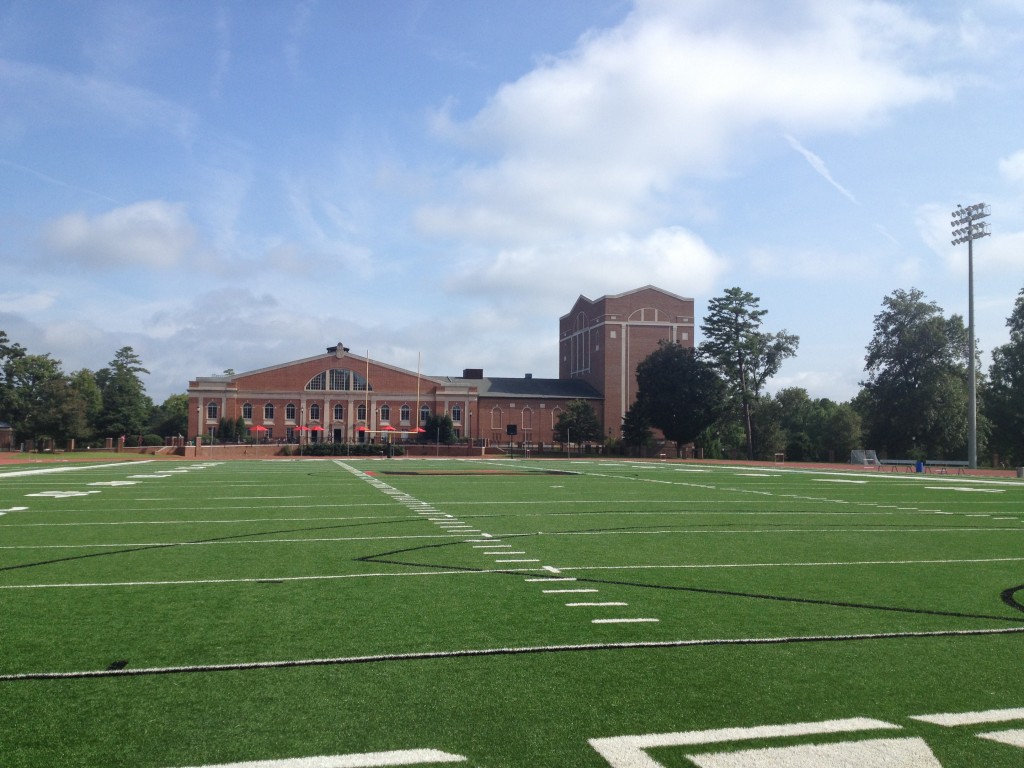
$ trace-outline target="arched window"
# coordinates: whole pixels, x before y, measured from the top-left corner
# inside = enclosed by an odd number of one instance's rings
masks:
[[[502,428],[502,409],[496,406],[491,409],[491,429],[497,430]]]
[[[344,409],[342,405],[336,404],[333,409],[334,419],[336,421],[342,421],[344,417]]]
[[[525,430],[532,430],[533,426],[532,422],[533,418],[533,410],[527,406],[522,412],[522,428]]]
[[[296,406],[292,403],[288,403],[286,406],[286,412],[285,417],[287,420],[294,421],[296,416]]]
[[[419,418],[420,424],[425,424],[429,420],[430,416],[430,410],[427,405],[423,405],[420,407],[420,411]]]
[[[451,416],[453,423],[461,423],[462,419],[462,409],[461,405],[457,404],[452,407],[451,412]]]
[[[367,415],[366,404],[362,403],[358,405],[357,412],[357,419],[361,421],[365,421]]]
[[[320,405],[315,403],[310,405],[309,414],[310,420],[319,421],[320,419]]]
[[[400,409],[400,419],[401,423],[406,424],[410,423],[411,412],[411,408],[407,405],[402,405]]]
[[[264,419],[272,421],[274,418],[275,409],[273,403],[266,403],[264,406]]]
[[[380,408],[380,418],[382,422],[390,422],[390,406],[387,404],[383,404]]]
[[[253,415],[253,407],[251,403],[245,403],[242,407],[242,414],[243,418],[247,420],[251,420]]]
[[[207,419],[216,419],[218,414],[218,407],[216,403],[211,402],[207,404]]]

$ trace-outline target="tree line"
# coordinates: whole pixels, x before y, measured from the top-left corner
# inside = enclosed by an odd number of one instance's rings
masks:
[[[84,369],[68,373],[63,370],[61,362],[46,354],[30,354],[26,348],[10,340],[6,332],[0,329],[0,421],[10,424],[14,431],[16,445],[31,443],[40,447],[49,443],[63,447],[73,440],[81,448],[102,446],[107,438],[124,438],[149,444],[162,443],[164,437],[184,434],[187,426],[187,394],[174,395],[157,407],[147,395],[140,374],[148,373],[132,348],[127,346],[118,350],[108,365],[95,371]]]
[[[639,452],[652,443],[654,429],[679,448],[693,444],[704,457],[771,459],[781,453],[790,461],[846,461],[853,449],[874,449],[883,457],[906,459],[963,459],[967,446],[968,332],[960,315],[949,315],[917,289],[897,290],[883,299],[865,355],[865,377],[856,396],[848,402],[812,398],[804,388],[790,387],[769,395],[764,388],[799,347],[799,337],[785,331],[771,332],[761,329],[767,312],[754,294],[734,286],[712,300],[700,328],[705,339],[693,349],[665,341],[636,367],[638,394],[619,427],[621,444]],[[13,425],[16,442],[67,444],[73,438],[78,446],[101,445],[106,438],[124,436],[151,444],[187,432],[187,394],[175,394],[157,407],[147,395],[140,374],[148,373],[131,347],[120,348],[105,368],[67,373],[49,354],[31,354],[0,330],[0,420]],[[1009,466],[1024,465],[1024,289],[1020,290],[1007,323],[1011,340],[993,350],[988,374],[978,374],[978,458]],[[582,401],[565,408],[556,427],[556,438],[566,442],[604,441],[601,426],[591,407]],[[431,438],[447,442],[451,424],[430,424]],[[222,439],[243,431],[244,424],[222,424]]]
[[[680,449],[691,444],[706,458],[772,459],[781,453],[790,461],[846,461],[854,449],[874,449],[883,457],[905,459],[964,459],[967,449],[968,332],[960,315],[945,316],[942,309],[917,289],[897,290],[883,299],[865,355],[865,377],[852,401],[838,403],[826,398],[812,399],[805,389],[791,386],[770,395],[763,390],[785,360],[796,355],[800,337],[783,331],[771,333],[761,329],[766,313],[757,295],[732,287],[711,301],[701,327],[705,340],[694,349],[665,341],[636,368],[638,395],[621,424],[621,442],[639,452],[652,444],[654,428]],[[988,376],[978,375],[978,458],[989,456],[993,465],[1024,465],[1024,293],[1021,289],[1009,320],[1010,342],[993,350]],[[578,417],[579,408],[567,410],[564,417],[578,437],[594,419]],[[588,439],[601,440],[598,429]]]

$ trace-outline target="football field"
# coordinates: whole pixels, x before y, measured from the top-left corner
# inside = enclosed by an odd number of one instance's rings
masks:
[[[1024,766],[1024,481],[963,476],[624,461],[342,459],[219,462],[215,460],[0,466],[0,767],[83,766],[326,768],[446,764],[487,767],[742,768]]]

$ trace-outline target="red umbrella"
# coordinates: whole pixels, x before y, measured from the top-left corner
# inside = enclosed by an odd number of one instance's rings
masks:
[[[367,427],[363,425],[361,425],[357,427],[357,431],[362,432],[363,432],[367,431]]]
[[[384,431],[396,431],[396,428],[390,425],[386,425],[382,427],[383,432]]]
[[[319,425],[315,425],[307,428],[310,431],[324,431],[323,427]]]
[[[261,425],[256,425],[251,428],[251,431],[260,433],[268,431],[268,430],[265,426]]]
[[[298,426],[293,428],[295,431],[299,431],[299,432],[308,430],[308,428],[304,426]]]

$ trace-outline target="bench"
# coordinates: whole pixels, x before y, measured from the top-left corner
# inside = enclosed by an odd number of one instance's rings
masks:
[[[926,471],[931,467],[936,467],[935,474],[948,474],[949,470],[955,468],[958,475],[964,474],[964,470],[969,466],[969,462],[961,460],[951,460],[949,461],[926,461]]]
[[[916,469],[917,460],[911,460],[883,459],[878,461],[877,469],[880,470],[885,466],[891,467],[890,471],[894,472],[899,471],[900,467],[905,467],[907,472],[912,472]]]
[[[922,463],[925,474],[931,470],[936,474],[948,474],[950,469],[957,469],[957,474],[964,474],[964,470],[969,466],[969,462],[961,460],[927,460]],[[919,460],[884,459],[879,461],[877,469],[881,470],[883,466],[888,466],[892,472],[899,471],[902,466],[906,472],[915,472]]]

